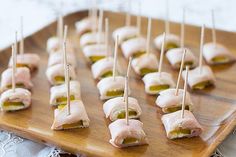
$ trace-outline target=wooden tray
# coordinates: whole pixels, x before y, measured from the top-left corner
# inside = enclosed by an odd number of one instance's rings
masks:
[[[104,118],[104,114],[102,108],[103,101],[99,100],[99,95],[96,86],[97,82],[93,80],[89,66],[81,52],[79,46],[79,39],[75,36],[74,22],[86,16],[88,12],[82,11],[65,17],[65,21],[69,26],[69,35],[70,39],[76,46],[75,50],[78,58],[78,67],[77,71],[78,79],[81,83],[82,97],[91,122],[89,128],[66,131],[52,131],[50,128],[53,121],[53,109],[49,104],[49,85],[46,79],[45,72],[47,65],[48,55],[45,49],[46,45],[46,41],[50,36],[55,35],[56,24],[54,23],[26,39],[25,43],[26,51],[39,54],[41,57],[40,67],[38,72],[33,77],[34,88],[33,89],[33,106],[26,110],[12,113],[0,113],[0,128],[16,133],[16,134],[32,140],[44,143],[48,145],[55,145],[67,151],[75,153],[79,152],[91,156],[114,156],[118,157],[131,156],[144,156],[148,157],[153,156],[161,156],[165,157],[172,156],[178,157],[182,156],[186,157],[191,156],[209,156],[214,150],[226,137],[236,125],[235,115],[236,105],[234,105],[236,101],[235,92],[236,94],[236,65],[221,66],[213,67],[217,80],[216,87],[209,90],[198,92],[191,92],[195,107],[194,114],[204,128],[204,132],[201,137],[188,139],[170,140],[167,139],[163,126],[160,120],[161,116],[161,111],[155,104],[156,96],[150,96],[144,93],[144,86],[140,78],[132,70],[131,75],[131,88],[132,96],[139,100],[143,113],[140,119],[144,124],[144,129],[147,134],[149,145],[122,149],[115,148],[108,142],[110,138],[108,127],[109,121]],[[186,43],[197,55],[200,36],[200,28],[190,26],[186,26]],[[234,43],[236,40],[236,34],[221,31],[217,31],[217,41],[223,43],[236,54]],[[108,12],[104,16],[110,18],[111,30],[123,25],[125,19],[124,14]],[[0,72],[6,69],[10,54],[10,48],[0,53]],[[153,26],[152,37],[154,37],[162,32],[164,27],[163,22],[158,20],[153,20]],[[172,70],[166,59],[164,61],[164,70],[172,73],[177,80],[177,72]],[[123,73],[125,73],[127,62],[119,51],[119,61],[121,64]],[[180,24],[171,23],[171,32],[179,34]],[[146,24],[147,20],[143,17],[143,33],[146,33]],[[210,41],[210,30],[206,30],[206,40]],[[160,53],[154,52],[158,55]]]

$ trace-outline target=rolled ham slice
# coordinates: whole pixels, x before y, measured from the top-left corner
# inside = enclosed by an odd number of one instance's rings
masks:
[[[105,41],[105,36],[104,32],[100,33],[96,32],[95,33],[91,32],[93,33],[87,33],[81,36],[80,41],[80,46],[83,47],[89,45],[95,44],[98,43],[98,42],[100,38],[100,43],[104,43]]]
[[[98,82],[97,87],[99,91],[100,95],[100,99],[103,100],[109,99],[114,97],[123,96],[124,92],[125,84],[125,78],[122,76],[116,76],[114,80],[113,77],[108,77],[104,78]]]
[[[64,83],[64,80],[59,79],[58,81],[56,78],[56,77],[65,78],[64,73],[64,64],[57,64],[53,66],[47,68],[46,73],[47,78],[51,85],[59,85]],[[70,80],[76,80],[76,73],[74,68],[70,68]]]
[[[175,112],[163,115],[161,119],[166,131],[167,136],[169,139],[173,139],[186,137],[191,138],[189,137],[199,136],[202,132],[203,130],[201,126],[196,119],[192,113],[193,112],[191,112],[187,110],[184,111],[184,118],[181,118],[181,110]]]
[[[91,66],[92,74],[94,79],[100,79],[106,77],[110,77],[108,76],[112,75],[113,65],[114,59],[111,57],[107,57],[109,58],[104,58],[96,62]]]
[[[55,109],[54,114],[54,121],[52,125],[51,129],[56,130],[60,130],[78,128],[85,128],[89,126],[89,123],[90,121],[87,114],[86,110],[82,101],[78,100],[74,101],[71,101],[70,107],[70,111],[71,113],[69,116],[67,110],[67,106],[66,106],[61,109]]]
[[[92,45],[88,45],[84,47],[82,52],[83,52],[88,61],[91,61],[89,62],[93,63],[105,57],[107,53],[107,49],[105,44],[94,44]]]
[[[36,69],[38,69],[40,60],[40,58],[37,54],[29,53],[25,53],[23,54],[17,54],[17,61],[16,66],[19,67],[27,67],[32,71]],[[9,61],[8,67],[9,66],[11,69],[12,65],[12,56]]]
[[[165,48],[164,46],[165,51],[170,50],[168,49],[176,48],[180,46],[180,39],[177,35],[171,34],[166,34],[165,43]],[[160,50],[161,50],[161,47],[163,39],[163,34],[158,36],[154,39],[154,44],[157,49]]]
[[[48,67],[53,66],[57,64],[63,64],[64,60],[63,62],[64,58],[63,60],[63,53],[59,52],[60,53],[54,53],[50,54],[48,61]],[[77,63],[76,61],[76,57],[74,53],[67,53],[67,63],[74,67],[76,67]]]
[[[121,27],[115,30],[112,35],[114,42],[116,39],[117,35],[119,35],[119,39],[118,43],[122,44],[125,41],[129,40],[129,39],[137,37],[138,33],[138,28],[133,26],[123,26],[125,27]]]
[[[168,113],[177,111],[182,109],[182,100],[184,92],[183,88],[178,90],[178,95],[175,95],[176,89],[171,88],[160,92],[159,95],[156,100],[156,105],[160,107],[164,113]],[[193,104],[189,93],[187,91],[186,95],[185,104],[185,110],[187,107],[189,111],[192,111],[193,107]]]
[[[206,43],[205,45],[204,43],[203,50],[203,55],[208,64],[220,64],[229,63],[233,61],[235,61],[235,56],[224,46],[220,44],[216,43],[217,44],[211,43]]]
[[[96,21],[98,20],[91,17],[87,17],[81,20],[76,22],[75,25],[76,31],[79,36],[84,35],[82,34],[88,33],[92,31],[92,30],[94,26],[96,30],[97,28],[97,24]]]
[[[16,68],[15,79],[16,87],[20,87],[25,88],[30,90],[33,86],[32,81],[31,83],[31,79],[30,70],[28,68],[24,67],[18,67],[20,68]],[[9,68],[4,71],[3,72],[1,76],[1,91],[4,91],[12,87],[12,68]]]
[[[146,52],[146,39],[142,37],[135,37],[137,38],[133,38],[129,40],[125,41],[121,44],[121,48],[124,56],[125,56],[126,59],[129,59],[130,57],[134,58],[138,57]]]
[[[61,46],[60,43],[61,45],[59,38],[55,36],[51,37],[47,40],[47,52],[50,53],[54,53],[60,51],[61,51],[62,44]],[[69,52],[73,51],[73,45],[69,42],[67,42],[67,47],[66,47]]]
[[[182,58],[183,52],[183,48],[173,48],[175,49],[171,49],[166,52],[166,56],[169,62],[174,69],[179,69],[181,65]],[[193,53],[192,53],[190,49],[186,49],[186,53],[184,63],[185,66],[184,67],[187,65],[189,65],[190,68],[192,68],[196,67],[197,62],[196,62],[197,60]]]
[[[14,91],[11,89],[10,89],[6,91],[1,94],[0,102],[1,110],[4,111],[14,111],[23,109],[28,108],[31,104],[31,94],[27,89],[19,88],[15,88],[15,91]]]
[[[156,56],[152,53],[146,53],[144,54],[139,57],[132,60],[131,64],[133,68],[136,73],[142,76],[146,75],[148,73],[154,72],[158,70],[158,61]]]
[[[54,106],[63,104],[67,103],[67,88],[66,84],[64,84],[60,85],[51,87],[50,92],[50,105]],[[70,81],[70,98],[71,102],[73,100],[80,100],[81,98],[80,87],[80,83],[77,81]]]
[[[143,80],[143,81],[145,85],[145,92],[152,95],[157,94],[161,91],[167,89],[175,87],[175,82],[173,80],[172,75],[166,72],[161,72],[161,76],[159,72],[153,72],[155,73],[150,73],[145,75],[142,80]],[[157,90],[155,86],[162,86],[161,89],[157,88]]]
[[[213,85],[214,85],[216,81],[215,77],[213,73],[213,72],[209,66],[202,66],[202,70],[200,74],[200,67],[198,67],[194,69],[189,71],[188,78],[188,85],[189,85],[191,89],[202,89],[206,88],[205,86],[201,87],[199,87],[200,82],[201,83],[205,83],[209,84],[206,86]],[[183,71],[182,76],[183,79],[185,79],[185,77],[186,71]]]
[[[124,97],[118,97],[110,99],[103,104],[103,110],[105,114],[106,118],[108,118],[112,121],[114,121],[118,119],[123,119],[125,118],[126,106],[126,102],[124,101]],[[139,118],[142,112],[142,111],[138,103],[137,99],[136,99],[132,97],[128,97],[128,103],[129,103],[128,107],[129,113],[129,118]]]
[[[122,148],[131,146],[135,146],[148,144],[146,135],[143,129],[143,123],[138,120],[132,119],[129,120],[129,125],[126,124],[126,120],[124,119],[118,119],[110,124],[109,127],[110,132],[111,136],[110,143],[114,146],[118,148]]]

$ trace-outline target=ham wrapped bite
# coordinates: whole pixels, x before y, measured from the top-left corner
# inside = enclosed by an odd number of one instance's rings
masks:
[[[180,39],[177,35],[171,34],[166,34],[165,41],[165,43],[164,50],[167,51],[171,49],[180,47]],[[154,39],[154,44],[157,49],[160,50],[161,50],[161,47],[163,39],[163,34],[158,36]]]
[[[210,67],[208,66],[202,66],[201,74],[200,71],[200,67],[198,67],[194,69],[189,71],[188,78],[188,85],[189,85],[191,89],[200,89],[198,90],[204,89],[215,84],[216,80],[214,75]],[[185,75],[186,71],[183,71],[182,76],[183,79],[185,79]]]
[[[89,45],[84,47],[83,49],[83,53],[89,62],[94,63],[101,59],[105,58],[107,53],[107,50],[106,45],[102,44],[95,44],[93,45]]]
[[[65,105],[67,102],[67,89],[66,84],[64,84],[60,85],[51,87],[50,92],[50,105],[55,106],[61,105]],[[81,98],[80,87],[80,83],[77,81],[70,81],[70,99],[71,101],[76,100],[80,100]]]
[[[175,82],[174,82],[171,74],[165,72],[161,72],[161,76],[159,72],[156,72],[147,74],[143,77],[143,81],[145,85],[145,92],[152,95],[157,94],[162,91],[167,89],[175,87]]]
[[[52,53],[56,52],[55,53],[60,51],[62,47],[62,43],[58,37],[54,36],[52,37],[50,37],[47,41],[47,48],[46,48],[48,53]],[[69,42],[67,42],[67,51],[73,51],[73,47],[71,43]]]
[[[4,111],[14,111],[23,109],[28,108],[31,104],[31,94],[27,89],[19,88],[15,88],[15,91],[12,90],[14,89],[10,89],[6,91],[1,94],[0,102],[1,110]]]
[[[112,121],[114,121],[118,119],[125,119],[126,115],[126,103],[124,99],[124,97],[115,97],[117,98],[113,98],[107,101],[103,104],[103,110],[105,114],[106,118],[108,118]],[[139,118],[142,112],[142,111],[138,103],[137,99],[136,99],[132,97],[128,97],[128,106],[129,118],[133,119],[138,118]]]
[[[172,49],[166,52],[166,56],[169,62],[174,69],[179,69],[181,65],[182,57],[183,53],[183,49],[181,48],[176,48]],[[186,66],[190,66],[188,67],[192,68],[196,67],[197,62],[195,61],[197,60],[193,53],[192,53],[190,49],[186,49],[186,53],[184,63],[184,67]]]
[[[33,86],[32,81],[31,83],[31,79],[30,70],[28,68],[24,67],[18,67],[20,68],[16,68],[15,79],[15,84],[17,88],[23,88],[28,89],[30,90]],[[2,73],[1,78],[1,91],[4,91],[8,89],[12,88],[12,68],[8,68]]]
[[[30,71],[32,71],[36,69],[38,69],[40,60],[40,58],[37,54],[29,53],[26,53],[22,54],[17,54],[16,58],[17,57],[16,61],[17,59],[16,67],[26,67],[30,69]],[[8,67],[9,66],[11,69],[12,67],[12,56],[9,61]]]
[[[91,32],[93,33],[87,33],[81,36],[80,41],[80,46],[82,47],[86,47],[84,46],[90,45],[97,44],[99,40],[99,43],[105,43],[105,36],[104,32],[100,33],[96,32],[95,33]]]
[[[83,19],[79,21],[78,20],[75,24],[76,32],[79,36],[85,35],[84,34],[92,32],[93,29],[97,29],[97,22],[95,22],[99,20],[97,19],[92,18],[94,17],[87,17]]]
[[[53,66],[47,68],[46,73],[47,78],[51,85],[59,85],[64,83],[65,81],[64,68],[64,64],[57,64]],[[70,68],[70,80],[76,80],[76,73],[74,68]]]
[[[190,111],[186,110],[184,112],[184,118],[181,118],[181,114],[182,110],[163,115],[161,119],[166,131],[167,136],[169,139],[173,139],[186,137],[191,138],[189,137],[199,136],[202,132],[203,130],[201,126]]]
[[[212,64],[210,65],[216,64],[220,64],[229,63],[233,61],[235,61],[235,56],[224,46],[220,44],[216,43],[217,44],[211,43],[206,43],[208,44],[204,44],[203,49],[203,55],[208,64]]]
[[[158,61],[156,56],[152,53],[146,53],[144,54],[139,57],[132,60],[131,64],[133,68],[136,73],[142,76],[147,75],[145,74],[156,72],[158,69]]]
[[[57,64],[63,64],[63,59],[64,61],[63,53],[61,52],[57,52],[59,53],[54,53],[50,54],[48,62],[48,67],[53,66]],[[76,61],[76,57],[74,53],[67,53],[67,63],[74,67],[76,67],[77,63]]]
[[[175,112],[182,109],[182,99],[184,94],[184,90],[183,89],[179,89],[178,91],[178,95],[175,95],[176,89],[171,88],[173,89],[168,89],[160,92],[159,95],[156,100],[156,105],[160,107],[164,113],[168,113]],[[185,110],[187,110],[192,111],[193,107],[193,104],[189,93],[187,91],[185,101]]]
[[[146,53],[146,39],[142,37],[137,37],[126,41],[121,44],[121,48],[124,56],[125,56],[126,60],[127,59],[131,58],[129,57],[136,58],[140,56],[145,53]]]
[[[79,128],[85,128],[89,126],[89,123],[90,121],[87,114],[86,110],[82,101],[78,100],[74,101],[71,101],[70,106],[70,115],[68,115],[67,108],[67,106],[61,106],[54,111],[54,121],[52,125],[51,129],[56,130],[61,130]]]
[[[143,129],[143,123],[138,120],[132,119],[129,120],[129,125],[126,124],[126,120],[124,119],[118,119],[110,124],[109,127],[110,132],[111,136],[110,143],[114,146],[120,148],[132,146],[135,146],[148,144],[146,135]]]
[[[99,91],[100,95],[100,99],[103,100],[109,99],[114,97],[123,96],[124,92],[125,84],[125,78],[122,76],[116,76],[114,80],[113,77],[108,77],[104,78],[98,82],[97,87]]]
[[[136,37],[138,36],[138,32],[139,32],[138,28],[133,26],[123,26],[125,27],[121,27],[115,30],[112,35],[114,41],[115,41],[117,36],[119,36],[119,40],[118,43],[122,44],[123,42]]]
[[[108,77],[111,77],[113,74],[113,69],[114,59],[111,57],[107,57],[109,58],[104,58],[98,61],[91,66],[92,74],[94,79],[100,79]]]

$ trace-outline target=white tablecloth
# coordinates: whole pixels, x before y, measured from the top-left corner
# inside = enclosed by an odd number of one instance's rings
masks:
[[[14,34],[15,30],[19,30],[19,22],[20,16],[24,16],[24,34],[27,36],[35,32],[55,20],[59,9],[61,9],[64,15],[66,14],[87,8],[89,4],[87,0],[20,0],[0,0],[0,50],[9,46],[14,40]],[[207,26],[211,26],[209,10],[214,8],[216,11],[216,28],[229,31],[236,31],[236,18],[233,17],[236,15],[236,1],[234,0],[169,0],[170,8],[170,21],[181,22],[182,15],[182,8],[186,6],[188,13],[186,19],[186,23],[197,25],[201,26],[204,22]],[[44,156],[53,157],[58,156],[58,153],[63,151],[54,148],[45,146],[16,136],[10,133],[1,130],[0,135],[0,157],[46,157]],[[141,0],[142,15],[165,19],[165,0]],[[218,148],[217,156],[234,157],[236,156],[236,135],[231,134]],[[98,0],[99,6],[109,10],[119,11],[123,11],[127,8],[124,5],[125,0]],[[135,14],[137,13],[137,0],[133,0],[132,5],[131,12]]]

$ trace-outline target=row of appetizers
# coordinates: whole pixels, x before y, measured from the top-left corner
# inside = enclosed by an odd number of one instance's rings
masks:
[[[9,111],[15,111],[24,109],[28,108],[31,104],[31,92],[33,85],[32,81],[31,80],[31,73],[35,72],[38,68],[40,60],[40,58],[37,54],[31,53],[25,53],[24,48],[23,24],[23,19],[21,17],[21,33],[20,50],[18,55],[17,44],[17,33],[16,31],[15,38],[15,42],[12,46],[12,54],[8,64],[8,68],[2,72],[1,79],[1,93],[0,102],[1,110],[6,112]]]
[[[63,18],[60,16],[58,20],[57,36],[54,36],[48,39],[47,44],[47,52],[49,53],[48,66],[46,71],[46,75],[49,82],[51,86],[50,91],[50,102],[49,100],[50,105],[56,107],[54,111],[54,120],[51,129],[56,130],[61,130],[79,128],[85,128],[89,126],[89,119],[83,101],[82,103],[80,84],[76,76],[76,67],[77,65],[76,56],[73,50],[73,47],[70,41],[67,41],[67,30],[68,28],[65,24],[63,32]]]

